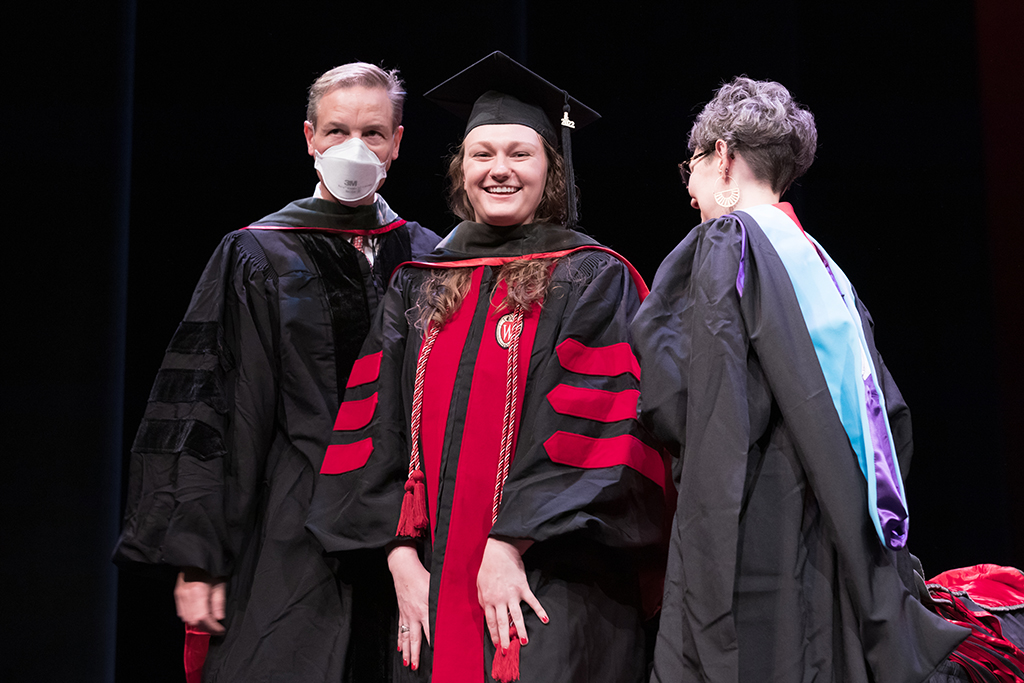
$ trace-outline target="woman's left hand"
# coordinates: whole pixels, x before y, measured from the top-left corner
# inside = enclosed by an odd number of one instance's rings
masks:
[[[478,598],[485,615],[486,622],[493,644],[503,652],[508,649],[510,640],[509,615],[515,625],[521,644],[526,646],[528,639],[520,602],[525,601],[536,613],[543,623],[548,623],[548,616],[528,585],[521,554],[533,543],[527,539],[511,543],[488,537],[477,579]]]

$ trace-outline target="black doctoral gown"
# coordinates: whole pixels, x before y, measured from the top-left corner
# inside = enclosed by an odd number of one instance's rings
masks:
[[[831,681],[913,683],[925,680],[967,633],[925,610],[919,599],[906,547],[896,551],[882,544],[869,513],[866,481],[832,400],[787,271],[762,228],[747,213],[705,222],[690,232],[660,266],[651,292],[631,326],[643,370],[642,419],[678,458],[673,467],[679,488],[652,682],[708,681],[739,683]],[[912,447],[909,412],[874,345],[871,317],[858,299],[856,307],[887,409],[893,442],[905,474]]]
[[[433,248],[437,235],[394,214],[379,197],[375,205],[352,209],[313,197],[294,202],[247,228],[226,235],[206,267],[183,320],[170,343],[131,452],[130,480],[124,525],[113,559],[120,565],[163,565],[200,568],[214,576],[227,577],[226,634],[212,638],[202,680],[212,682],[341,681],[346,663],[351,610],[346,582],[337,583],[318,543],[303,529],[309,504],[342,390],[391,271],[401,262]],[[354,234],[377,235],[379,243],[374,267],[347,241]]]
[[[546,625],[523,603],[529,643],[520,654],[521,681],[637,681],[645,675],[639,566],[660,538],[667,464],[636,420],[639,369],[628,342],[628,326],[645,288],[629,265],[585,236],[558,226],[539,224],[503,229],[463,222],[425,262],[403,266],[396,274],[351,377],[311,509],[308,526],[329,552],[383,546],[395,539],[410,461],[410,421],[414,381],[423,335],[409,320],[421,286],[434,268],[472,267],[472,283],[459,312],[445,323],[426,364],[421,438],[430,528],[420,542],[421,559],[431,575],[429,604],[433,641],[416,672],[394,667],[409,679],[468,682],[489,680],[494,652],[476,596],[476,577],[487,536],[536,541],[523,556],[529,584],[551,619]],[[519,361],[514,456],[494,526],[491,520],[502,410],[506,402],[507,351],[501,349],[502,282],[495,296],[497,266],[513,259],[558,257],[545,300],[525,317]]]

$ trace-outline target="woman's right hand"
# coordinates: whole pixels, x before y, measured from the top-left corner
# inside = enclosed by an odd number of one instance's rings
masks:
[[[430,644],[429,607],[428,609],[430,575],[420,562],[415,546],[403,543],[391,549],[388,554],[388,564],[394,580],[399,610],[398,650],[403,653],[403,664],[417,671],[423,636]]]

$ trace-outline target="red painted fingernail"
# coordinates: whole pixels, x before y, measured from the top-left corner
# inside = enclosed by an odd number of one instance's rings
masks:
[[[408,659],[403,658],[403,666],[408,666],[409,662],[408,663]]]
[[[521,640],[520,638],[521,645],[525,645],[524,646],[528,644],[528,639],[526,638],[522,638]]]
[[[412,668],[413,671],[417,670],[418,667],[417,664],[414,663],[411,668]]]
[[[541,619],[542,622],[546,624],[547,623],[549,622],[549,618],[546,616],[542,616]]]
[[[503,648],[502,648],[501,652],[503,657],[504,656],[507,654],[507,649]]]
[[[401,652],[402,650],[401,645],[398,645],[397,650],[397,652]]]

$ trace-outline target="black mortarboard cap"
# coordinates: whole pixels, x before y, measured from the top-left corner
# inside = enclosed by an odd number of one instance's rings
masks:
[[[575,186],[572,167],[570,129],[587,125],[600,118],[599,114],[500,51],[495,51],[424,94],[429,99],[458,116],[467,120],[466,134],[480,125],[499,124],[519,124],[533,129],[552,145],[557,147],[559,135],[556,131],[561,130],[562,155],[565,160],[568,177],[569,201],[569,224],[574,226],[576,218]]]
[[[561,124],[565,105],[569,105],[569,119],[579,128],[599,119],[599,114],[500,51],[495,51],[424,94],[427,98],[467,121],[466,133],[479,125],[496,124],[522,124],[534,129],[553,145],[557,145],[558,136],[555,132]]]

